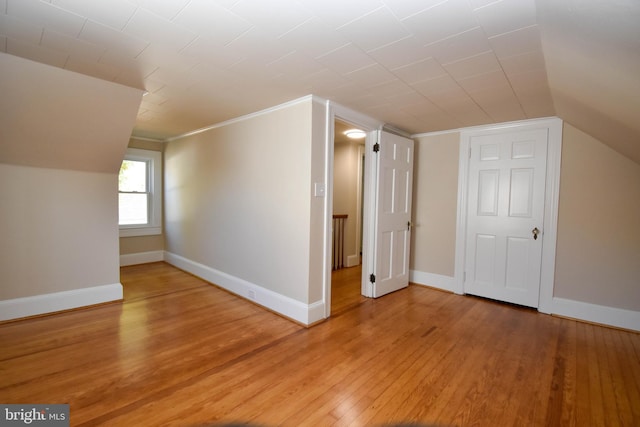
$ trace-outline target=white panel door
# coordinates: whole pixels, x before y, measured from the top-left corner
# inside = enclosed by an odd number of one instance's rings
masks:
[[[532,307],[538,307],[540,282],[548,133],[547,128],[470,137],[467,228],[464,289],[465,293]]]
[[[409,278],[409,254],[411,230],[411,217],[413,170],[413,140],[385,132],[379,131],[378,167],[376,201],[374,259],[374,277],[372,281],[373,297],[379,297],[388,293],[407,287]]]

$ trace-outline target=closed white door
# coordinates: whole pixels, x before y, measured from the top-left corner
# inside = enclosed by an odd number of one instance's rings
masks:
[[[536,129],[470,137],[467,226],[464,283],[465,293],[532,307],[538,307],[540,287],[541,257],[544,234],[543,228],[548,129]]]
[[[411,229],[412,184],[413,166],[413,140],[385,132],[380,131],[378,141],[379,146],[378,150],[374,155],[378,156],[378,168],[376,197],[374,274],[370,278],[372,283],[373,297],[379,297],[388,293],[407,287],[409,279],[409,256]]]

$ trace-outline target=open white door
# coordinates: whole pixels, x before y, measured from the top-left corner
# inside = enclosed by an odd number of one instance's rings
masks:
[[[409,279],[409,258],[411,227],[412,186],[413,176],[413,140],[382,131],[378,131],[378,143],[374,147],[376,159],[377,179],[376,178],[374,225],[374,241],[373,272],[370,277],[372,289],[372,296],[376,298],[391,292],[407,287]]]

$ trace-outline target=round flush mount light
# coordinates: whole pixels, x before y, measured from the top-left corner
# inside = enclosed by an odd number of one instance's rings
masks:
[[[344,133],[348,138],[355,139],[360,139],[365,137],[367,133],[362,130],[358,129],[350,129],[344,132]]]

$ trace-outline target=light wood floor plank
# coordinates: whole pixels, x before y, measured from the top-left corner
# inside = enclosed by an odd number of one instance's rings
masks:
[[[125,290],[125,302],[0,325],[0,403],[70,403],[72,426],[134,425],[203,426],[242,421],[261,426],[359,426],[409,422],[447,426],[640,426],[640,335],[540,314],[533,310],[471,297],[459,296],[415,285],[375,300],[360,297],[360,268],[334,271],[332,295],[332,319],[307,329],[163,263],[123,267],[121,280]]]

